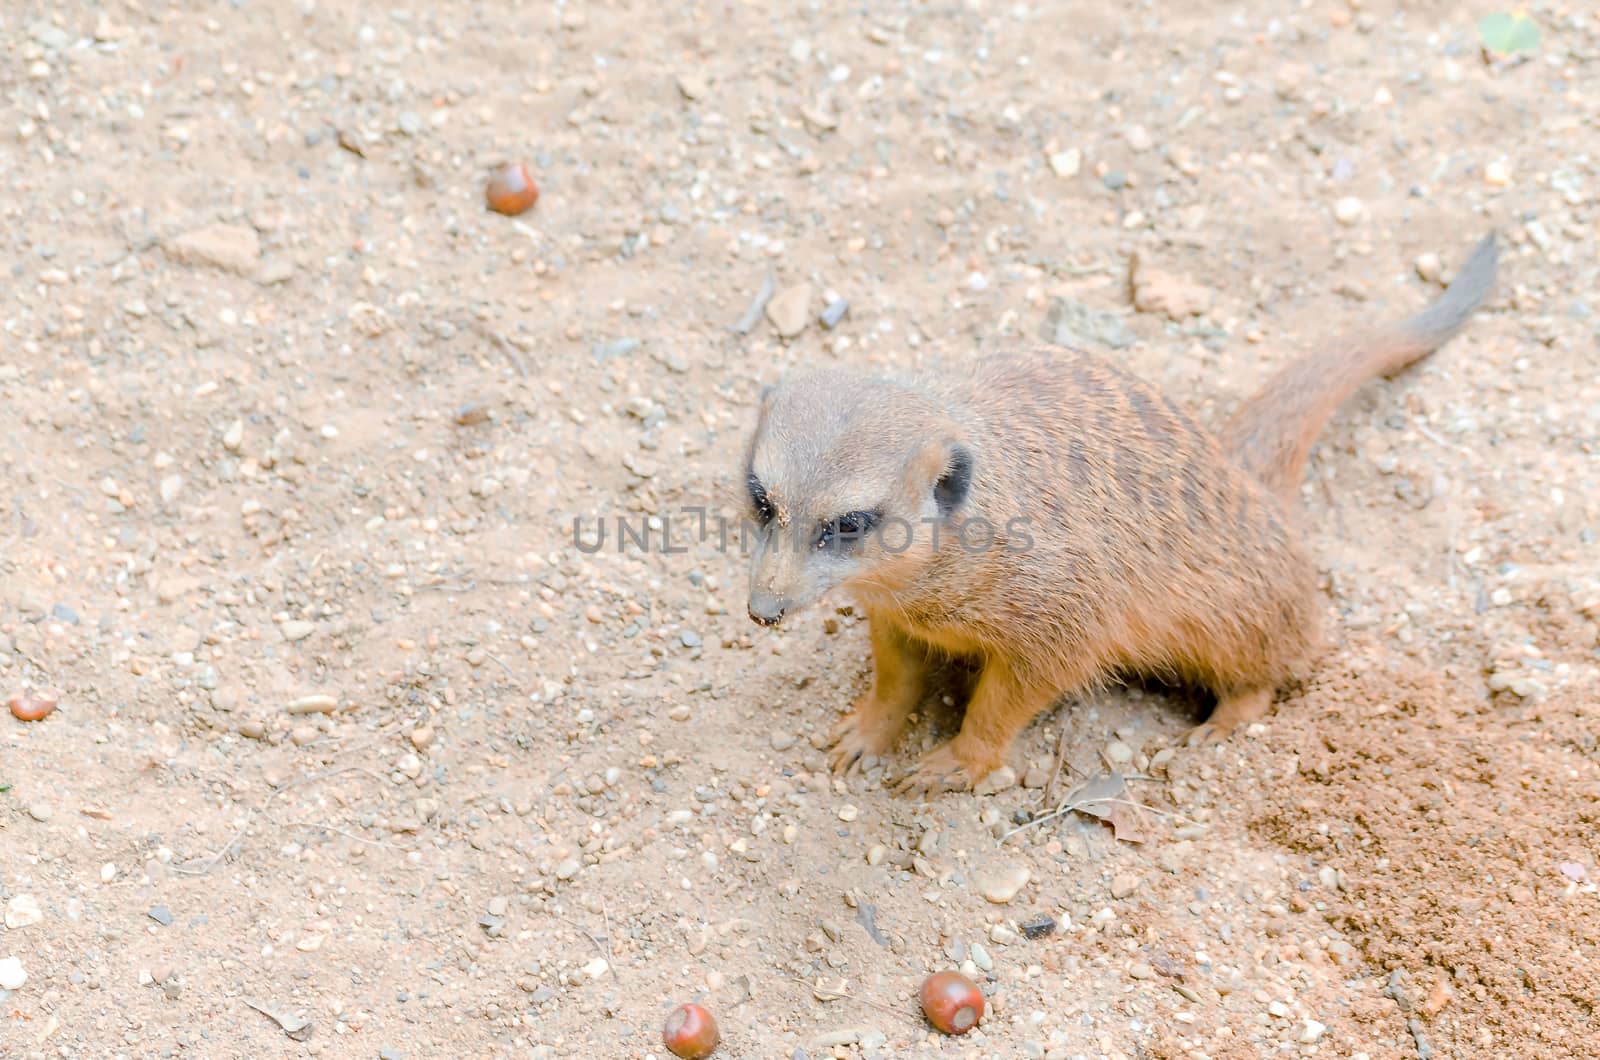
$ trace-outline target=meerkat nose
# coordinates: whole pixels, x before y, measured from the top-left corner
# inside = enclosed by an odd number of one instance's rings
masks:
[[[766,592],[752,592],[748,605],[748,613],[752,620],[763,626],[777,626],[781,621],[788,605],[787,599]]]

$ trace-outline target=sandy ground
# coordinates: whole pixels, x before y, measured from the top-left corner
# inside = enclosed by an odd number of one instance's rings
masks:
[[[1597,624],[1600,617],[1600,388],[1595,324],[1600,26],[1581,7],[1536,7],[1545,40],[1529,62],[1485,65],[1467,5],[1424,2],[1163,4],[352,4],[342,0],[181,4],[16,0],[0,10],[0,244],[10,280],[0,295],[0,690],[55,689],[60,709],[40,723],[0,716],[0,949],[28,978],[0,996],[0,1055],[23,1057],[663,1057],[658,1028],[671,1004],[697,998],[717,1013],[730,1057],[1590,1057],[1600,1041]],[[574,548],[572,521],[680,519],[684,506],[725,503],[759,386],[800,362],[899,367],[1036,338],[1062,315],[1099,322],[1079,342],[1132,341],[1112,354],[1214,421],[1271,368],[1332,330],[1412,311],[1491,226],[1505,238],[1502,291],[1463,337],[1418,370],[1364,392],[1329,427],[1303,493],[1329,612],[1329,651],[1262,726],[1217,748],[1171,750],[1196,707],[1150,690],[1113,690],[1041,718],[1017,748],[1012,786],[914,804],[883,787],[959,718],[941,705],[893,757],[847,785],[826,775],[822,735],[869,679],[865,628],[842,598],[769,632],[746,620],[740,556],[696,540],[683,552]],[[924,974],[958,965],[982,982],[991,1012],[966,1039],[933,1035],[913,1002]],[[1004,835],[1111,769],[1146,811],[1138,844],[1075,812]],[[1194,315],[1141,312],[1128,302],[1133,254],[1191,284]],[[801,334],[732,329],[770,275],[778,292],[810,286]],[[544,197],[516,220],[483,210],[484,176],[508,159],[526,160]],[[832,330],[815,319],[836,297],[850,306]]]

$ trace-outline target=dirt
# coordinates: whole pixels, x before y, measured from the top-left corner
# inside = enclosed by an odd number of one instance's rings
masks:
[[[1485,64],[1469,9],[1445,3],[662,5],[45,4],[24,0],[0,12],[4,289],[0,349],[0,690],[54,689],[61,705],[41,722],[0,717],[0,948],[28,977],[0,997],[0,1055],[661,1057],[661,1021],[680,1000],[709,1006],[731,1057],[1579,1057],[1598,1042],[1600,380],[1595,319],[1600,29],[1592,16],[1536,6],[1544,39],[1530,60]],[[1117,689],[1060,707],[1025,734],[1011,787],[913,804],[883,786],[959,719],[944,703],[893,756],[850,783],[826,775],[824,734],[869,678],[864,625],[841,598],[771,632],[746,620],[739,550],[695,535],[694,505],[725,511],[758,387],[800,362],[902,367],[1071,330],[1216,420],[1270,369],[1333,329],[1411,312],[1489,227],[1505,240],[1501,293],[1464,336],[1417,370],[1362,392],[1325,434],[1303,494],[1307,529],[1326,574],[1329,649],[1263,724],[1214,749],[1174,748],[1199,707],[1155,690]],[[914,1009],[923,975],[963,966],[990,995],[984,1024],[964,1039],[937,1036]],[[1076,785],[1112,770],[1125,774],[1144,842],[1128,842],[1085,813],[1046,816]],[[483,209],[482,183],[499,163],[522,160],[541,186],[538,206],[515,220]],[[674,533],[618,550],[614,533],[653,516]],[[1173,295],[1130,304],[1133,257]],[[786,334],[750,305],[770,277]],[[613,533],[602,551],[581,549],[573,521]]]

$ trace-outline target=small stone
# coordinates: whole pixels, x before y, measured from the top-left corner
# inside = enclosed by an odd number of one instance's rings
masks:
[[[1512,177],[1510,163],[1505,158],[1490,161],[1484,168],[1484,179],[1487,184],[1493,187],[1507,187],[1511,182]]]
[[[819,317],[819,321],[824,328],[830,330],[836,327],[846,314],[849,307],[849,302],[841,298],[836,298],[829,302],[825,307]]]
[[[1414,268],[1420,278],[1429,283],[1439,283],[1442,276],[1443,267],[1439,255],[1431,252],[1427,252],[1418,256],[1414,264]]]
[[[772,733],[769,739],[770,745],[774,751],[783,752],[794,746],[796,739],[795,734],[784,732]]]
[[[982,872],[976,877],[977,888],[981,896],[986,900],[995,904],[1009,903],[1031,879],[1031,873],[1027,865],[1019,864],[1001,864]]]
[[[297,747],[305,747],[317,740],[319,734],[315,726],[306,724],[293,727],[290,732],[290,741]]]
[[[1144,126],[1136,124],[1126,129],[1125,138],[1129,146],[1133,151],[1141,153],[1150,149],[1153,145],[1153,140],[1150,133]]]
[[[0,959],[0,989],[10,991],[19,990],[27,982],[28,976],[19,958],[12,956]]]
[[[1213,293],[1202,285],[1175,274],[1151,268],[1135,255],[1130,272],[1133,305],[1141,311],[1163,314],[1175,322],[1181,322],[1190,317],[1205,314],[1213,304]]]
[[[1082,151],[1077,148],[1071,148],[1053,153],[1048,157],[1048,162],[1052,171],[1061,179],[1070,179],[1076,176],[1080,171],[1082,162]]]
[[[236,419],[225,431],[222,440],[225,449],[231,452],[236,452],[240,451],[243,441],[244,425],[242,420]]]
[[[1072,349],[1091,349],[1102,347],[1118,350],[1130,347],[1137,339],[1117,313],[1094,309],[1082,303],[1062,298],[1053,298],[1041,327],[1040,336],[1044,341]]]
[[[282,624],[280,632],[284,640],[290,642],[297,642],[305,639],[315,632],[316,628],[315,623],[304,620],[290,620]]]
[[[1128,973],[1131,978],[1138,980],[1147,980],[1153,978],[1156,973],[1150,964],[1143,962],[1135,962],[1128,968]]]
[[[11,898],[6,906],[4,917],[5,926],[11,930],[18,930],[42,922],[44,914],[36,898],[26,894],[19,894]]]
[[[1287,1004],[1281,1001],[1275,1000],[1268,1004],[1268,1011],[1271,1016],[1278,1018],[1285,1018],[1290,1015],[1291,1010]]]
[[[41,802],[35,802],[29,804],[27,813],[37,822],[46,822],[50,820],[53,815],[53,809],[49,804]]]
[[[1327,1028],[1323,1023],[1313,1019],[1307,1019],[1299,1036],[1299,1042],[1303,1044],[1314,1044],[1321,1039]]]
[[[1352,226],[1359,222],[1365,211],[1364,205],[1360,199],[1353,196],[1346,196],[1337,200],[1334,206],[1334,217],[1341,225]]]
[[[586,979],[591,981],[599,979],[609,972],[609,964],[605,958],[596,957],[588,962],[583,969]]]
[[[1051,770],[1040,766],[1030,766],[1022,778],[1021,783],[1025,789],[1042,789],[1048,784]]]
[[[703,99],[709,91],[707,82],[702,76],[692,73],[679,75],[676,82],[679,91],[683,98],[690,101],[697,101]]]
[[[1015,770],[1009,765],[1004,765],[992,771],[977,784],[974,789],[975,795],[980,796],[992,795],[1010,789],[1016,785],[1017,777]]]
[[[103,883],[110,883],[115,879],[118,873],[118,868],[114,862],[109,862],[102,865],[100,872],[100,877]]]
[[[840,820],[848,823],[856,820],[859,815],[859,810],[854,804],[845,804],[838,809],[837,814]]]
[[[422,774],[423,766],[420,757],[413,753],[408,753],[401,756],[396,762],[396,770],[409,779],[415,780]]]
[[[557,879],[563,881],[571,880],[577,875],[581,867],[580,862],[574,858],[566,858],[555,866],[554,872]]]
[[[247,276],[254,268],[260,256],[259,238],[253,229],[239,225],[213,224],[177,236],[164,242],[164,250],[173,261],[186,266],[207,266]]]
[[[800,284],[782,290],[768,302],[765,312],[780,336],[787,339],[797,336],[804,330],[810,320],[808,310],[812,295],[810,284]]]
[[[433,744],[435,737],[435,730],[429,725],[420,725],[413,729],[409,735],[409,740],[418,751],[425,751]]]
[[[171,505],[180,495],[184,485],[184,478],[178,474],[172,474],[162,478],[159,484],[159,493],[162,503]]]
[[[1134,760],[1135,754],[1132,748],[1124,742],[1114,740],[1109,743],[1105,750],[1105,757],[1112,766],[1123,766],[1129,764]]]
[[[1041,915],[1023,922],[1020,926],[1023,936],[1030,940],[1038,940],[1049,936],[1057,930],[1058,925],[1055,919],[1048,915]]]
[[[330,714],[337,709],[337,698],[328,694],[311,694],[295,699],[286,705],[286,712],[291,715]]]
[[[867,851],[865,857],[868,864],[875,867],[881,864],[885,859],[887,855],[887,848],[882,844],[874,844]]]
[[[173,916],[169,909],[163,905],[157,905],[148,910],[147,915],[157,923],[163,926],[170,926],[173,921]]]
[[[1110,889],[1113,898],[1119,900],[1127,898],[1137,890],[1141,882],[1139,877],[1129,874],[1119,874],[1113,878]]]
[[[981,943],[973,942],[969,948],[969,954],[974,964],[982,971],[989,972],[993,970],[993,960]]]

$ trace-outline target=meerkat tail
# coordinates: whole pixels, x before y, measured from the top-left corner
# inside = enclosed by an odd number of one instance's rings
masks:
[[[1298,488],[1309,452],[1330,415],[1370,378],[1395,373],[1436,350],[1456,334],[1489,295],[1495,283],[1499,250],[1493,232],[1480,241],[1463,267],[1439,298],[1424,310],[1399,324],[1373,332],[1349,335],[1284,367],[1239,408],[1222,432],[1222,440],[1234,460],[1281,496],[1291,496]]]

